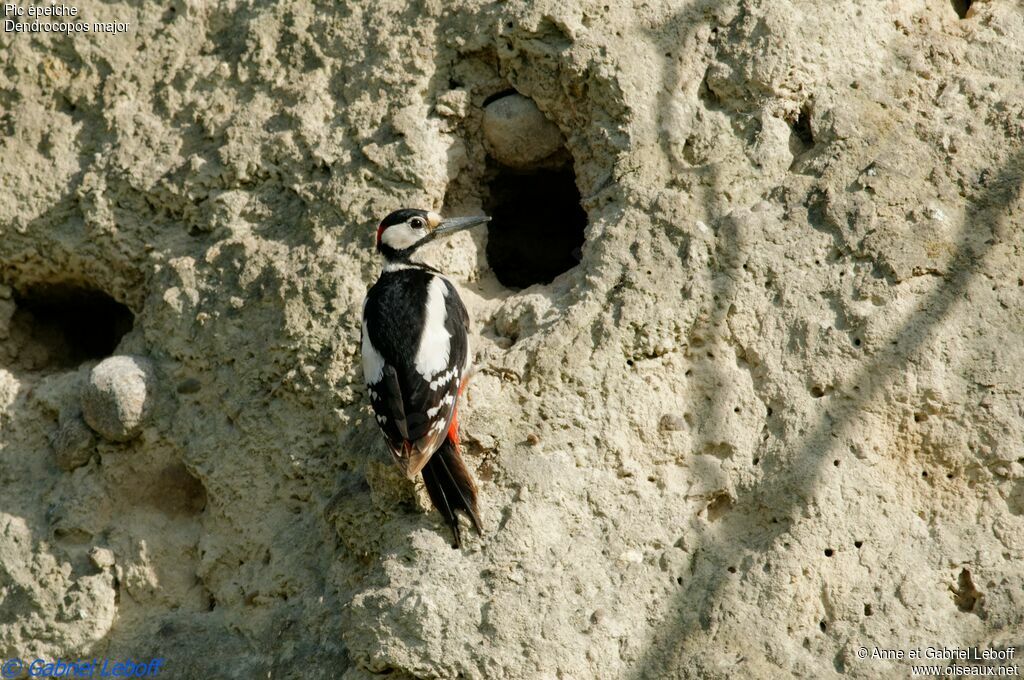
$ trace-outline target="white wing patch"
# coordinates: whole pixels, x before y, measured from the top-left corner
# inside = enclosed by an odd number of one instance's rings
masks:
[[[445,327],[447,316],[446,299],[448,292],[445,280],[436,276],[430,280],[426,304],[425,322],[417,351],[415,367],[418,373],[427,381],[447,368],[451,346],[451,338]]]
[[[364,318],[362,329],[362,355],[364,378],[367,386],[377,384],[382,379],[385,362],[383,357],[380,353],[373,345],[369,337]]]

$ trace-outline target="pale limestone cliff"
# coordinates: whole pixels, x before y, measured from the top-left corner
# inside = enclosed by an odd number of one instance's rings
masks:
[[[436,678],[907,677],[907,662],[859,658],[858,650],[1024,645],[1024,9],[1014,1],[703,0],[641,3],[573,1],[312,3],[84,2],[82,20],[130,23],[124,35],[0,33],[0,658],[166,656],[167,678]],[[402,205],[496,216],[489,231],[461,234],[429,255],[458,282],[474,320],[475,376],[462,413],[466,460],[479,481],[485,535],[455,552],[437,515],[390,462],[367,407],[358,362],[359,305],[379,266],[371,247],[376,219]],[[135,438],[115,443],[88,426],[81,407],[93,367],[110,354],[151,361]],[[564,137],[564,148],[512,170],[483,134],[484,107],[515,91],[531,100]]]

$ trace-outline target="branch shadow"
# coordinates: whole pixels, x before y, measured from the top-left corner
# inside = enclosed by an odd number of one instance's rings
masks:
[[[965,218],[955,239],[956,247],[944,277],[923,299],[906,323],[844,384],[835,385],[836,394],[852,395],[843,401],[836,399],[823,402],[815,425],[796,441],[785,461],[786,476],[767,476],[740,491],[732,506],[690,550],[692,579],[683,586],[668,609],[670,615],[657,626],[628,677],[639,679],[671,677],[700,674],[700,661],[707,653],[693,638],[696,633],[712,629],[712,614],[729,581],[746,578],[753,566],[752,553],[766,553],[791,532],[793,525],[785,521],[765,522],[767,507],[759,499],[774,496],[791,498],[789,508],[771,508],[777,517],[796,517],[820,482],[825,464],[834,458],[830,450],[843,437],[843,431],[856,425],[858,415],[892,382],[879,376],[899,376],[908,368],[913,356],[935,337],[960,302],[993,246],[998,244],[1008,210],[1021,196],[1024,182],[1024,149],[1013,153],[991,181],[987,182],[969,201]],[[713,334],[724,323],[736,292],[734,269],[742,263],[730,262],[729,251],[740,251],[734,241],[738,235],[725,228],[718,231],[717,261],[727,263],[713,268],[711,291],[715,306],[704,325]],[[674,60],[664,59],[659,97],[659,124],[671,119],[671,100],[680,75]],[[660,28],[690,24],[685,31],[678,30],[681,45],[698,29],[698,21],[720,3],[702,2],[680,13]],[[705,195],[708,214],[716,214],[716,197],[720,189],[716,171],[710,168],[711,188]],[[683,169],[667,148],[663,148],[674,171]]]
[[[916,312],[875,358],[848,381],[847,387],[865,384],[865,389],[851,391],[838,384],[835,392],[856,395],[847,401],[832,403],[824,407],[815,427],[802,437],[787,465],[797,476],[767,478],[745,490],[729,514],[723,517],[711,538],[696,546],[693,552],[693,573],[713,576],[692,580],[678,596],[672,608],[678,615],[678,620],[657,627],[658,633],[651,641],[638,666],[634,678],[659,677],[663,670],[680,667],[688,654],[687,641],[696,630],[709,628],[710,611],[727,580],[735,577],[727,569],[744,562],[743,557],[751,550],[766,552],[791,528],[783,524],[770,524],[766,532],[763,524],[750,521],[765,510],[758,499],[783,493],[793,500],[793,509],[809,496],[819,481],[823,464],[834,457],[828,453],[843,430],[855,424],[857,414],[878,397],[890,381],[870,379],[879,375],[899,375],[907,368],[911,357],[925,346],[942,327],[979,271],[986,255],[998,241],[999,221],[1020,194],[1024,175],[1024,152],[1017,152],[1001,169],[996,178],[973,202],[958,236],[958,247],[949,267],[949,273],[927,296]],[[740,566],[739,579],[749,570]],[[710,569],[700,568],[703,561]]]

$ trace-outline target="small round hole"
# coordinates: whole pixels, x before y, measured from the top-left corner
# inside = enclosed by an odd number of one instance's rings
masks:
[[[967,18],[967,14],[972,4],[972,0],[951,0],[952,7],[960,19],[964,19]]]

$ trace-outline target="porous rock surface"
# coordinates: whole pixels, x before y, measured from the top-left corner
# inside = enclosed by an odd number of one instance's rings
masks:
[[[0,657],[164,657],[172,677],[437,678],[906,677],[906,661],[859,659],[859,650],[1024,644],[1024,422],[1021,381],[1024,358],[1024,14],[1017,2],[741,0],[559,2],[175,3],[81,2],[82,17],[132,23],[124,36],[0,33],[0,490]],[[418,488],[393,469],[367,409],[358,361],[360,300],[380,267],[371,249],[375,220],[401,205],[472,215],[488,201],[488,161],[480,127],[484,100],[511,88],[530,98],[564,134],[588,219],[581,263],[549,284],[511,291],[498,284],[485,258],[486,232],[458,234],[428,256],[457,281],[473,317],[476,377],[467,391],[462,418],[466,460],[479,481],[485,536],[457,552]],[[18,292],[51,282],[99,289],[132,309],[136,322],[116,351],[150,358],[157,378],[149,423],[131,443],[97,439],[84,465],[62,470],[50,443],[95,365],[53,366],[19,330]]]

